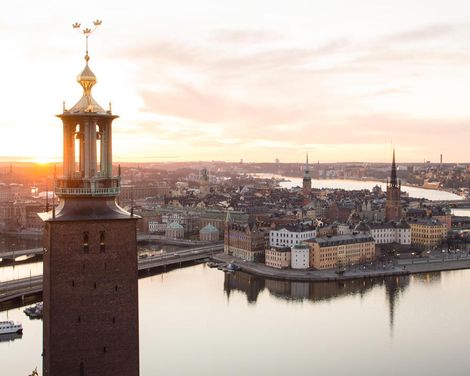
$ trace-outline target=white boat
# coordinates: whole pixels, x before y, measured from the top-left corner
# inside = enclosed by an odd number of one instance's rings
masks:
[[[11,321],[0,321],[0,336],[1,334],[18,333],[22,333],[23,329],[22,324],[17,322]]]

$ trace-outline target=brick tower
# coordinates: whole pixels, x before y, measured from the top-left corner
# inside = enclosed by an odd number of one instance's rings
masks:
[[[112,123],[117,116],[99,106],[90,93],[97,79],[88,65],[89,58],[87,49],[85,67],[77,79],[83,89],[83,95],[76,105],[57,116],[63,121],[63,176],[55,180],[55,191],[60,200],[57,210],[41,214],[44,224],[44,278],[43,289],[44,311],[43,340],[43,376],[77,375],[84,376],[139,375],[138,296],[138,277],[136,239],[136,217],[116,205],[116,198],[120,191],[120,176],[112,175]],[[87,38],[91,29],[84,29]]]
[[[302,192],[305,194],[309,194],[311,191],[311,180],[310,169],[308,159],[308,153],[306,156],[306,163],[304,172],[302,188]]]
[[[402,213],[401,210],[401,182],[397,180],[397,172],[395,160],[395,150],[393,150],[393,159],[392,163],[391,176],[390,180],[387,180],[387,194],[385,210],[385,221],[400,221]]]

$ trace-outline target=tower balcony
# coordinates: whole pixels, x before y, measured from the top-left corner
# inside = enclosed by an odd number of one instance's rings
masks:
[[[60,197],[81,197],[79,196],[86,197],[94,196],[101,197],[111,197],[119,195],[121,191],[120,182],[120,177],[103,177],[99,175],[91,178],[80,178],[76,177],[68,178],[64,177],[56,179],[55,186],[55,193]]]

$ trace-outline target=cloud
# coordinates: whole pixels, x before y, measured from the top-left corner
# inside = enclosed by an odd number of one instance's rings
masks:
[[[390,43],[412,43],[438,39],[438,38],[447,37],[452,34],[459,28],[455,25],[447,24],[433,24],[431,25],[427,25],[423,27],[391,34],[385,36],[380,39],[381,42]]]
[[[268,43],[281,40],[283,39],[282,35],[278,32],[265,30],[232,30],[223,29],[219,30],[216,30],[211,33],[210,39],[218,43],[223,44],[227,43],[236,44],[253,44]]]
[[[227,155],[275,152],[279,150],[304,150],[314,144],[318,153],[325,152],[332,158],[343,158],[333,149],[364,156],[366,151],[375,153],[392,141],[406,149],[407,158],[412,159],[418,145],[424,144],[418,152],[430,155],[434,150],[442,149],[443,140],[449,141],[456,132],[468,133],[465,129],[465,118],[458,119],[451,114],[438,119],[426,119],[415,114],[412,103],[421,103],[416,85],[436,79],[436,72],[448,66],[432,64],[445,62],[462,68],[470,56],[453,46],[444,49],[433,46],[430,42],[443,40],[456,33],[458,28],[444,25],[433,25],[360,41],[342,37],[314,45],[289,43],[287,38],[266,30],[217,30],[210,34],[209,41],[194,42],[158,39],[143,40],[129,48],[124,45],[119,54],[122,59],[131,58],[139,68],[136,72],[137,94],[142,100],[141,112],[156,120],[139,122],[135,131],[142,137],[158,137],[167,156],[170,151],[165,147],[191,149],[199,158],[220,153]]]

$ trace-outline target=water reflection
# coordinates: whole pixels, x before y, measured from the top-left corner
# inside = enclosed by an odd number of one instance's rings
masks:
[[[0,252],[29,249],[42,247],[42,234],[33,235],[29,236],[20,236],[14,235],[0,234]]]
[[[14,341],[14,340],[22,338],[22,334],[14,333],[10,333],[8,334],[0,334],[0,342],[7,342]]]
[[[315,302],[328,301],[346,296],[357,296],[363,297],[375,287],[383,287],[385,292],[389,314],[390,331],[393,332],[395,313],[399,298],[406,290],[410,284],[410,276],[398,276],[388,277],[381,279],[366,279],[335,282],[294,282],[261,278],[242,272],[226,273],[224,281],[224,290],[229,300],[232,291],[238,291],[245,294],[248,302],[251,304],[255,304],[261,292],[266,290],[274,297],[284,300],[301,302],[305,300]],[[440,273],[425,273],[411,277],[421,281],[432,283],[440,280]]]

